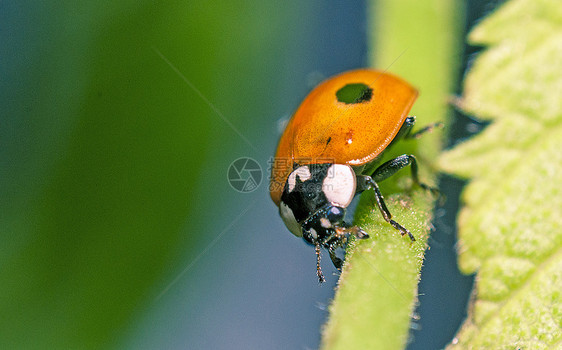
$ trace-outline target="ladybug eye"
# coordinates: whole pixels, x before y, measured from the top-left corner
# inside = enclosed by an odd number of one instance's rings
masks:
[[[351,84],[348,84],[338,90],[336,93],[337,100],[346,104],[354,104],[358,103],[367,102],[371,100],[373,94],[373,90],[367,85],[362,83],[355,83]]]
[[[342,208],[336,207],[332,207],[328,212],[325,217],[332,223],[337,223],[344,219],[345,213],[345,212]]]

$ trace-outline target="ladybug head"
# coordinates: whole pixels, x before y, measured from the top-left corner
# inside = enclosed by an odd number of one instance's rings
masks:
[[[310,243],[323,242],[335,232],[336,228],[346,226],[343,221],[346,209],[355,195],[356,187],[356,175],[349,165],[325,163],[327,164],[314,164],[298,166],[289,176],[285,185],[280,204],[280,214],[289,230],[294,234],[303,238]]]
[[[304,240],[311,244],[315,244],[318,242],[325,242],[336,233],[336,229],[343,228],[347,225],[343,222],[346,210],[347,209],[340,207],[329,205],[328,206],[316,212],[315,214],[308,218],[302,226]]]

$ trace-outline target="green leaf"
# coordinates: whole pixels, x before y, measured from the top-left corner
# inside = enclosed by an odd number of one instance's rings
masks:
[[[469,37],[471,43],[491,45],[478,58],[466,78],[464,92],[459,104],[465,112],[494,121],[484,132],[444,154],[440,161],[442,168],[451,173],[472,179],[462,195],[465,205],[459,215],[459,266],[466,273],[478,273],[475,295],[469,317],[449,348],[454,349],[548,349],[560,347],[562,339],[562,310],[560,306],[562,285],[562,191],[560,177],[562,170],[562,8],[557,0],[512,0],[474,29]]]
[[[380,184],[388,206],[395,219],[414,233],[417,242],[412,243],[384,221],[374,202],[374,197],[368,192],[362,196],[354,220],[371,235],[371,239],[353,243],[348,248],[345,265],[334,301],[330,308],[330,317],[323,334],[323,349],[403,349],[407,343],[410,322],[417,299],[417,286],[432,219],[433,196],[418,189],[412,189],[408,169]],[[380,69],[386,69],[401,76],[419,88],[421,94],[411,113],[417,116],[418,128],[437,121],[445,120],[447,99],[456,69],[454,55],[459,44],[458,35],[462,22],[456,17],[461,15],[453,1],[397,1],[388,0],[373,2],[371,7],[372,33],[372,65]],[[439,132],[425,135],[420,141],[408,141],[392,150],[387,158],[405,153],[415,154],[422,166],[421,178],[425,182],[434,183],[436,176],[431,164],[440,150]]]

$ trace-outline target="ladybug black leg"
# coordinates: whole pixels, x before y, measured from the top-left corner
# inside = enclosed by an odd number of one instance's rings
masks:
[[[414,116],[408,116],[403,123],[398,132],[392,141],[387,148],[392,146],[393,145],[397,142],[405,138],[408,138],[408,136],[411,132],[415,123],[416,117]]]
[[[369,238],[369,236],[364,230],[357,226],[352,226],[344,229],[347,234],[351,234],[353,235],[358,239],[364,239]]]
[[[431,132],[434,128],[440,128],[444,126],[443,122],[438,122],[430,124],[419,130],[413,133],[412,132],[416,119],[416,116],[410,116],[406,118],[398,132],[391,143],[391,145],[402,139],[417,139],[427,132]]]
[[[423,128],[411,134],[410,133],[406,134],[405,139],[417,139],[421,137],[424,133],[429,132],[436,128],[441,128],[445,125],[441,122],[437,122],[426,126]]]
[[[346,228],[341,227],[337,226],[333,234],[324,241],[323,246],[327,248],[330,257],[332,262],[337,269],[341,271],[343,264],[343,260],[336,256],[336,249],[344,245],[347,241],[347,235]]]
[[[416,241],[414,237],[410,231],[392,219],[392,216],[385,203],[377,183],[369,176],[361,175],[357,176],[358,184],[357,189],[362,191],[372,188],[375,192],[375,197],[379,208],[382,214],[384,219],[400,232],[403,237],[406,233],[412,241]]]
[[[341,271],[343,264],[343,260],[336,256],[336,249],[345,245],[347,243],[349,235],[354,235],[358,239],[364,239],[369,238],[368,234],[358,226],[347,226],[344,222],[344,225],[335,227],[335,233],[326,240],[322,245],[327,248],[330,257],[334,265],[337,269]]]
[[[336,246],[332,245],[330,245],[328,249],[329,255],[335,267],[340,271],[341,271],[343,264],[343,260],[336,256],[336,252],[334,251],[338,248]]]
[[[372,175],[374,181],[377,182],[384,180],[393,175],[404,167],[411,166],[411,176],[414,184],[419,186],[425,190],[430,191],[434,196],[439,197],[441,192],[437,189],[429,186],[419,181],[418,172],[418,168],[416,158],[412,155],[404,154],[384,163],[376,169]]]

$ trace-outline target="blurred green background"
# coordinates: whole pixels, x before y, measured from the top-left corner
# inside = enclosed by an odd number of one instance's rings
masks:
[[[121,1],[88,3],[65,2],[49,3],[26,0],[0,3],[0,238],[0,348],[187,348],[192,349],[315,348],[337,276],[328,276],[328,283],[319,288],[315,278],[313,250],[287,233],[267,192],[268,161],[276,146],[282,120],[288,117],[309,89],[323,78],[348,69],[364,66],[367,60],[367,24],[365,2],[342,3],[333,1],[233,1],[220,3],[201,1]],[[230,163],[241,156],[256,159],[264,171],[264,180],[254,193],[237,193],[226,180]],[[454,323],[442,337],[447,341],[457,328]],[[325,271],[334,271],[326,261]],[[465,300],[455,305],[461,311]],[[481,7],[489,2],[472,2]]]

